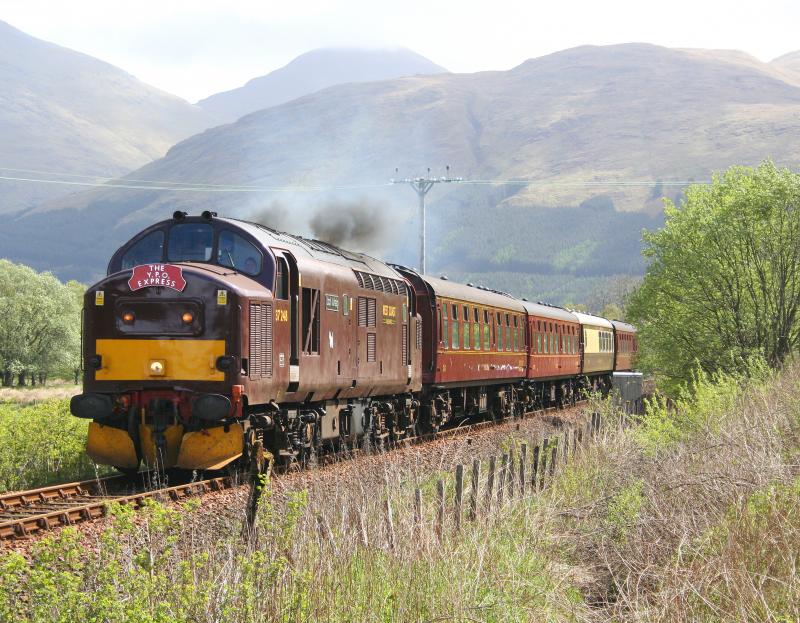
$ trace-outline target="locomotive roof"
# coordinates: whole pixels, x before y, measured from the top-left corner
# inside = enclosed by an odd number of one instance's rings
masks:
[[[272,229],[260,224],[238,219],[215,217],[215,220],[227,223],[244,230],[265,246],[285,249],[289,251],[298,259],[307,258],[340,265],[353,269],[396,279],[402,278],[396,271],[383,262],[366,254],[349,251],[319,240],[309,239]]]
[[[599,316],[578,312],[573,312],[574,314],[582,325],[591,325],[610,329],[613,328],[612,323],[608,320]]]
[[[615,329],[628,332],[636,333],[636,327],[631,324],[627,323],[623,321],[615,320],[610,320]]]
[[[475,304],[502,308],[520,312],[525,312],[522,302],[510,295],[453,282],[447,280],[423,275],[419,277],[426,282],[437,296],[466,301]]]
[[[579,320],[575,314],[561,307],[523,301],[523,305],[527,312],[531,315],[577,323]]]

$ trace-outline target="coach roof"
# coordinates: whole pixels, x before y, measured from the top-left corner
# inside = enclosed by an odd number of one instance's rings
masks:
[[[587,325],[611,329],[613,328],[612,323],[607,319],[597,316],[574,311],[574,314],[582,325]]]
[[[575,323],[579,322],[577,316],[573,313],[561,307],[546,305],[524,301],[523,305],[528,314],[535,316],[565,321]]]
[[[525,309],[521,301],[508,294],[495,292],[490,290],[456,283],[443,279],[421,275],[419,276],[429,285],[437,297],[443,297],[462,301],[478,305],[496,307],[518,312],[524,313]]]
[[[632,325],[623,321],[616,320],[612,320],[611,322],[615,329],[618,330],[634,333],[638,330]]]

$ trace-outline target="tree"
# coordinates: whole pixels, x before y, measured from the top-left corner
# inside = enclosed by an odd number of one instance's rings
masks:
[[[641,348],[639,365],[677,383],[686,379],[697,363],[706,371],[742,369],[753,355],[762,357],[775,368],[798,346],[800,297],[800,175],[766,162],[755,168],[733,167],[707,185],[690,185],[679,208],[665,199],[665,227],[655,232],[645,232],[645,255],[651,262],[641,286],[630,296],[627,317],[639,327]]]
[[[84,288],[75,282],[66,285],[61,283],[51,273],[38,273],[27,266],[17,265],[5,260],[0,260],[0,366],[3,385],[10,385],[15,375],[19,384],[24,385],[27,379],[44,381],[48,374],[73,366],[80,347],[80,314],[81,302],[77,294]]]

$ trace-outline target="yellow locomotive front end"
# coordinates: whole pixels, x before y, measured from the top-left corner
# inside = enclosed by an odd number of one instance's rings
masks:
[[[86,451],[95,462],[131,470],[144,462],[148,467],[199,469],[217,469],[238,458],[243,452],[243,429],[241,423],[241,395],[235,382],[237,359],[234,353],[238,316],[234,296],[207,266],[153,264],[134,268],[131,272],[113,275],[90,289],[85,299],[84,322],[85,393],[72,399],[72,414],[91,419]]]
[[[145,231],[117,252],[109,266],[109,276],[89,289],[84,300],[83,343],[84,371],[84,393],[74,397],[70,405],[74,416],[91,419],[86,451],[95,462],[133,471],[143,463],[150,468],[219,469],[241,457],[245,450],[244,387],[248,359],[241,357],[241,308],[255,291],[262,298],[271,294],[260,289],[254,277],[266,271],[264,258],[252,244],[235,234],[218,228],[207,218],[181,218],[177,217]],[[142,262],[151,258],[162,261]]]

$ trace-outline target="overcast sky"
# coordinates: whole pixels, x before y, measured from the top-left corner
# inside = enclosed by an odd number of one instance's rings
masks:
[[[510,1],[504,0],[405,0],[391,3],[372,0],[228,0],[224,2],[215,0],[0,0],[0,18],[25,32],[108,61],[151,84],[192,101],[236,86],[281,66],[306,50],[326,46],[406,46],[452,71],[467,72],[489,69],[508,69],[529,58],[583,44],[606,44],[639,41],[675,47],[731,48],[745,51],[765,61],[800,48],[800,0],[766,0],[737,3],[730,0],[597,0]]]

